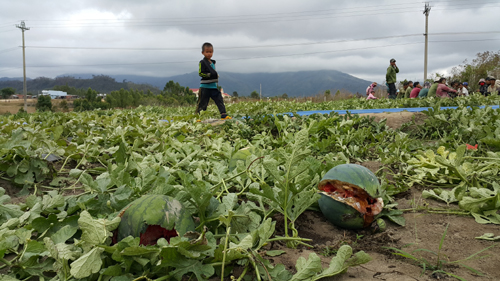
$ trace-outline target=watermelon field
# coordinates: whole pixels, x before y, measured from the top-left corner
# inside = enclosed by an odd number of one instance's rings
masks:
[[[96,280],[100,281],[181,280],[499,280],[500,204],[500,111],[486,105],[500,105],[500,97],[473,96],[455,99],[345,100],[320,103],[287,101],[269,102],[241,102],[227,105],[227,111],[234,119],[214,124],[197,121],[193,107],[141,107],[123,110],[99,110],[67,113],[49,112],[0,116],[0,280]],[[330,222],[321,211],[319,184],[330,169],[353,163],[340,173],[344,182],[355,183],[361,181],[356,169],[369,169],[379,180],[370,187],[372,197],[383,202],[383,207],[370,224],[361,229],[345,229]],[[423,113],[372,115],[337,114],[285,115],[279,113],[315,110],[397,108],[432,107]],[[340,214],[349,220],[358,214],[338,204],[328,206],[333,214]],[[200,119],[206,120],[219,116],[216,107],[212,104]],[[458,109],[439,109],[456,105]]]

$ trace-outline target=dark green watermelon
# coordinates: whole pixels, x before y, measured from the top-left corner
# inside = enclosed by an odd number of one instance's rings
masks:
[[[370,170],[362,166],[353,164],[344,164],[332,168],[322,179],[319,184],[319,188],[321,196],[318,202],[320,209],[327,219],[333,224],[346,229],[359,229],[370,226],[374,219],[374,217],[382,211],[384,205],[382,199],[376,197],[380,186],[378,179]]]
[[[145,195],[131,203],[120,212],[121,221],[116,233],[115,242],[119,241],[128,236],[140,237],[142,245],[154,245],[158,239],[163,237],[168,240],[172,237],[184,235],[187,231],[194,231],[195,227],[193,219],[185,210],[181,203],[177,200],[171,197],[163,195]]]

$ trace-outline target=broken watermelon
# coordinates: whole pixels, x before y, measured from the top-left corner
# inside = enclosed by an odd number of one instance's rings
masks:
[[[131,203],[120,212],[121,221],[113,239],[115,243],[129,236],[140,237],[140,245],[155,245],[158,238],[164,238],[169,242],[171,237],[180,236],[184,235],[187,231],[194,231],[195,227],[192,217],[187,213],[185,209],[179,201],[171,197],[163,195],[145,195]]]
[[[383,210],[384,204],[382,198],[377,198],[377,193],[380,187],[377,177],[368,168],[355,164],[344,164],[332,168],[323,178],[318,185],[321,196],[318,202],[320,208],[325,217],[333,224],[340,227],[348,229],[360,229],[370,226],[374,220],[375,216]]]

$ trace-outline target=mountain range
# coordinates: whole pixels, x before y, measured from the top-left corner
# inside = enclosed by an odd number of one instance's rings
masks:
[[[330,89],[332,94],[339,90],[344,90],[353,93],[363,93],[371,81],[364,80],[342,72],[334,70],[318,70],[316,71],[305,71],[273,73],[244,73],[220,72],[219,85],[223,87],[225,92],[231,94],[236,91],[240,96],[248,96],[253,91],[259,92],[262,85],[262,96],[279,96],[285,93],[290,97],[295,97],[310,96],[322,93],[326,90]],[[116,80],[114,87],[122,87],[132,82],[135,84],[147,84],[162,90],[166,83],[171,80],[189,88],[199,88],[199,77],[197,72],[167,77],[156,77],[132,75],[108,75]],[[97,77],[103,77],[90,74],[68,74],[57,77],[55,80],[60,80],[63,78],[75,77],[74,81],[64,79],[66,84],[73,87],[93,87],[90,82]],[[5,78],[0,78],[0,89],[6,87],[13,87],[22,92],[22,78]],[[42,89],[35,89],[29,85],[38,79],[27,79],[28,91],[34,92]],[[96,89],[96,90],[105,92],[110,90],[110,86],[105,89]],[[37,87],[44,86],[47,87],[49,83],[43,83],[43,85],[38,82]],[[84,83],[80,80],[88,80],[90,83]],[[18,83],[12,83],[14,79]]]

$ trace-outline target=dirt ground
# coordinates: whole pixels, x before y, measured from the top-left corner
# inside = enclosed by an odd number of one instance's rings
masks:
[[[471,217],[452,215],[433,214],[425,212],[408,212],[404,214],[406,221],[406,227],[401,227],[386,220],[387,228],[385,232],[374,234],[369,230],[344,230],[333,225],[325,219],[322,213],[310,211],[306,211],[298,220],[297,226],[300,237],[312,239],[314,248],[308,249],[304,247],[297,249],[289,249],[283,244],[276,243],[271,246],[273,250],[280,249],[287,253],[271,259],[275,263],[283,263],[289,270],[295,270],[296,259],[301,256],[307,258],[312,251],[322,258],[324,268],[328,265],[331,259],[332,250],[336,249],[343,244],[349,244],[356,251],[364,250],[373,258],[370,262],[358,267],[351,268],[343,275],[324,280],[336,281],[359,280],[381,280],[392,281],[421,280],[458,280],[443,274],[431,275],[432,271],[427,271],[422,275],[423,269],[410,259],[394,255],[392,251],[383,247],[393,247],[409,252],[419,249],[425,249],[437,252],[441,238],[448,224],[448,229],[441,252],[442,258],[448,261],[457,261],[462,260],[486,248],[496,244],[496,246],[478,255],[486,258],[463,261],[463,264],[481,272],[485,275],[480,276],[457,264],[444,266],[442,270],[456,275],[466,280],[500,280],[500,254],[498,254],[500,243],[474,239],[486,233],[494,233],[500,236],[500,225],[480,225]],[[398,195],[397,203],[399,209],[410,209],[416,206],[427,206],[435,208],[446,208],[446,205],[433,200],[421,199],[422,189],[413,188],[407,192]],[[415,256],[424,258],[435,264],[436,257],[424,251],[414,252]],[[370,162],[360,163],[374,172],[380,168],[380,163]],[[277,234],[282,235],[280,227],[277,221]]]
[[[500,236],[500,225],[483,225],[476,223],[472,217],[467,217],[454,215],[432,214],[424,211],[418,212],[406,212],[404,216],[406,220],[406,226],[402,227],[394,224],[386,220],[387,228],[385,232],[373,234],[370,230],[345,230],[337,227],[328,222],[320,212],[307,211],[297,220],[297,227],[300,237],[312,239],[313,248],[300,247],[296,249],[288,249],[284,243],[275,242],[270,244],[266,250],[285,250],[285,254],[275,257],[268,257],[274,264],[281,263],[294,272],[297,259],[301,256],[307,258],[312,251],[322,258],[324,268],[328,265],[336,249],[343,244],[348,244],[356,251],[365,251],[373,258],[369,263],[349,269],[346,274],[323,280],[333,281],[368,280],[402,281],[425,280],[457,280],[442,274],[431,275],[432,271],[423,272],[422,268],[410,259],[394,255],[392,251],[383,247],[394,247],[409,252],[419,249],[437,251],[442,236],[448,224],[448,229],[441,252],[444,260],[451,261],[462,260],[492,245],[497,246],[483,252],[478,256],[488,256],[483,258],[464,261],[463,264],[484,273],[482,277],[457,264],[447,265],[441,268],[445,271],[459,276],[465,280],[500,280],[500,243],[474,239],[486,233],[493,233]],[[446,204],[429,199],[421,199],[422,188],[413,188],[406,192],[398,195],[396,199],[399,209],[408,209],[418,206],[429,206],[435,208],[447,208]],[[374,115],[377,121],[387,117],[387,125],[392,128],[399,128],[403,124],[412,120],[417,123],[421,122],[425,119],[425,115],[418,113],[401,112],[403,113],[378,114]],[[434,263],[436,262],[436,257],[424,251],[418,251],[413,254],[418,257],[422,257]],[[359,163],[375,172],[380,168],[381,164],[375,161]],[[283,218],[277,217],[277,235],[283,235]],[[7,194],[14,195],[14,191],[6,182],[0,181],[0,185],[7,189]],[[24,198],[13,198],[14,203],[22,201]]]
[[[359,114],[361,116],[368,116],[375,117],[375,121],[379,122],[383,119],[387,119],[386,122],[387,126],[391,128],[396,129],[400,128],[402,125],[411,121],[415,122],[417,124],[422,124],[426,117],[426,115],[422,113],[416,112],[418,113],[404,111],[403,112],[393,113],[385,113],[387,112],[381,113]]]
[[[0,99],[0,114],[2,114],[9,113],[14,114],[18,113],[19,109],[23,108],[24,104],[24,100],[16,99],[10,99],[8,100]],[[38,100],[34,99],[28,99],[27,102],[27,111],[28,113],[32,113],[36,112],[36,110],[35,106]],[[52,100],[53,107],[56,111],[59,110],[59,103],[63,100]],[[71,107],[72,101],[68,101],[68,106]],[[71,112],[72,108],[70,108]]]

